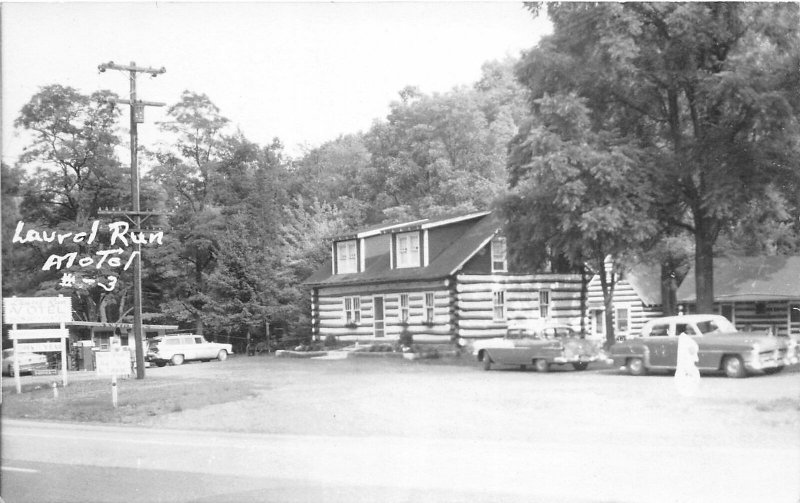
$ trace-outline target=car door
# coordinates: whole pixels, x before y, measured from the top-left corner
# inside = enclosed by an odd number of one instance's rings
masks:
[[[510,331],[503,340],[503,344],[498,344],[497,347],[489,347],[487,349],[493,361],[500,364],[519,365],[530,364],[529,358],[530,348],[532,339],[526,332],[520,331]]]
[[[184,356],[185,360],[193,360],[198,358],[196,345],[193,336],[185,336],[181,338],[181,346]]]
[[[198,359],[210,359],[216,356],[215,352],[213,355],[213,346],[205,341],[204,336],[196,335],[193,337],[194,341],[194,346]]]
[[[678,325],[684,326],[685,324],[664,323],[666,324],[658,324],[653,326],[648,337],[644,338],[644,343],[649,350],[650,355],[649,359],[651,367],[674,367],[677,363],[677,346],[678,340],[677,333]]]

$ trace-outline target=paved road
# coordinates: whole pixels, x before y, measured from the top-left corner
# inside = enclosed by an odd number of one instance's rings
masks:
[[[253,434],[43,423],[3,419],[2,496],[7,503],[44,502],[224,502],[271,501],[280,502],[423,501],[616,502],[746,502],[761,501],[797,503],[799,494],[800,453],[793,446],[764,448],[727,445],[706,445],[691,449],[656,440],[649,445],[615,443],[611,446],[590,438],[530,438],[525,441],[414,438],[381,436],[365,437]]]

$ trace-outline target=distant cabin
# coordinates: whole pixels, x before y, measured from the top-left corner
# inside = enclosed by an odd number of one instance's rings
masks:
[[[729,319],[741,330],[770,330],[776,334],[800,337],[800,256],[761,256],[757,257],[719,257],[714,259],[714,310]],[[696,312],[695,272],[693,268],[678,289],[677,299],[687,313]]]
[[[507,241],[502,232],[502,221],[489,211],[464,215],[380,225],[332,237],[329,261],[304,282],[312,289],[313,337],[321,340],[331,335],[346,341],[396,341],[404,330],[410,332],[416,342],[448,342],[506,335],[509,328],[543,320],[559,321],[575,326],[580,326],[581,276],[572,274],[553,274],[514,270],[507,259]]]
[[[617,277],[613,295],[613,320],[615,337],[624,337],[629,338],[640,334],[642,325],[650,319],[663,316],[661,285],[661,271],[659,265],[637,264]],[[602,289],[599,275],[595,273],[588,285],[588,297],[587,314],[589,319],[588,326],[588,338],[602,340],[606,338],[605,308]],[[607,271],[610,264],[607,260]]]

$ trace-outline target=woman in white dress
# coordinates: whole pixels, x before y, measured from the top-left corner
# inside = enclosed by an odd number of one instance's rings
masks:
[[[680,394],[686,396],[691,396],[695,394],[699,385],[700,379],[700,374],[697,367],[699,347],[696,341],[684,332],[679,335],[677,353],[677,364],[675,374],[675,386]]]

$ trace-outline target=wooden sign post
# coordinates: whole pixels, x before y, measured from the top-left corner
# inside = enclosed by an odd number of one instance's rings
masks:
[[[112,405],[116,408],[118,404],[117,376],[129,377],[131,373],[131,361],[129,351],[123,349],[118,345],[114,345],[110,351],[103,351],[95,353],[96,361],[96,372],[98,376],[111,377],[112,395]]]
[[[72,307],[71,298],[59,295],[58,297],[12,297],[3,299],[4,322],[13,325],[8,337],[13,341],[14,355],[14,374],[17,393],[21,393],[21,385],[18,355],[19,351],[40,352],[61,351],[62,380],[63,386],[67,386],[68,382],[67,341],[69,334],[65,325],[67,321],[72,321]],[[44,329],[17,329],[20,324],[58,324],[60,328]],[[60,339],[60,343],[52,342],[40,342],[48,339]],[[39,342],[31,343],[17,343],[22,340],[35,340]]]

